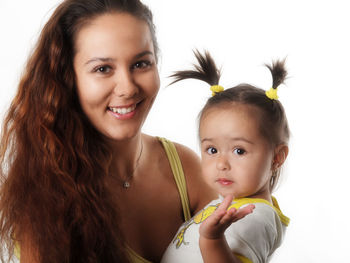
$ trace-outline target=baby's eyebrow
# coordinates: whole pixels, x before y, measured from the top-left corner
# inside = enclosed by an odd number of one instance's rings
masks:
[[[214,139],[210,138],[203,138],[201,141],[201,143],[208,142],[206,141],[210,142]]]
[[[250,144],[254,144],[255,143],[243,137],[232,137],[231,140],[234,141],[243,141]]]
[[[254,144],[253,142],[243,137],[233,137],[228,139],[231,141],[243,141],[250,144]],[[203,138],[201,141],[201,143],[208,142],[212,142],[213,140],[213,138]]]

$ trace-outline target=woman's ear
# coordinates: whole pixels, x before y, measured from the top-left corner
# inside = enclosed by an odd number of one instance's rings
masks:
[[[284,144],[281,144],[277,146],[274,151],[274,157],[272,167],[273,170],[275,170],[281,167],[285,161],[287,157],[289,150],[288,146]]]

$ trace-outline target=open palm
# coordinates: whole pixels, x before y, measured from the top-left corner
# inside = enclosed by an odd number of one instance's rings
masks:
[[[225,197],[223,201],[219,206],[201,225],[199,231],[201,237],[209,239],[218,239],[222,237],[226,229],[233,223],[243,218],[247,215],[253,212],[253,210],[255,207],[252,203],[242,208],[238,209],[232,208],[229,210],[227,210],[231,204],[234,196],[230,194]]]

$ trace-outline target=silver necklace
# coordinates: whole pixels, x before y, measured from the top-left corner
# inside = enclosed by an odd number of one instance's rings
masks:
[[[135,172],[139,164],[140,159],[143,151],[143,142],[141,139],[141,148],[140,153],[136,161],[136,164],[132,172],[128,177],[123,183],[123,188],[127,189],[131,186],[130,181],[134,175]]]

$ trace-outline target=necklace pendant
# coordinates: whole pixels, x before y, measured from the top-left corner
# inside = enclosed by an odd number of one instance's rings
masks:
[[[127,189],[128,188],[130,187],[130,183],[127,181],[126,180],[123,184],[123,187]]]

